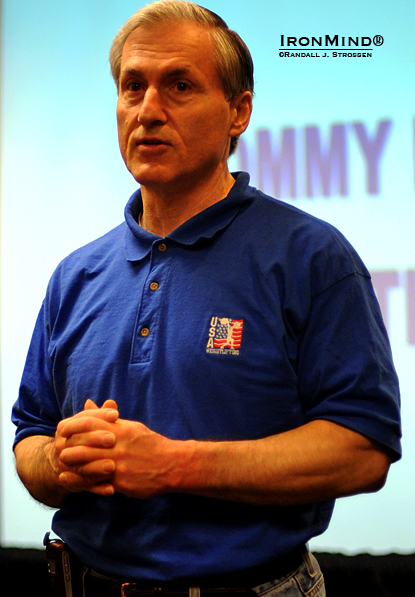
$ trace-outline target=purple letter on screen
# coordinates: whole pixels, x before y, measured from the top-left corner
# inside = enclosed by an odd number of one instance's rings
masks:
[[[280,151],[273,150],[271,136],[271,132],[267,129],[257,131],[258,149],[258,185],[263,191],[279,198],[284,197],[296,198],[297,194],[296,183],[296,162],[295,139],[295,129],[291,128],[284,128],[281,134],[282,139]]]
[[[367,178],[366,189],[369,194],[379,194],[380,188],[379,164],[381,155],[384,149],[387,136],[390,130],[392,123],[389,119],[379,123],[375,137],[370,139],[364,123],[354,123],[353,126],[356,133],[367,164]]]
[[[327,197],[334,194],[338,194],[344,196],[348,194],[347,151],[346,140],[346,128],[344,124],[340,124],[331,126],[331,135],[329,148],[326,152],[321,148],[320,131],[317,126],[305,127],[306,159],[307,196],[312,197],[319,194],[322,194]]]

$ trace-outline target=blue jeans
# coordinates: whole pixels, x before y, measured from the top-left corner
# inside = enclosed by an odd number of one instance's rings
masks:
[[[317,561],[311,553],[307,552],[303,554],[304,563],[298,569],[286,576],[253,588],[256,594],[260,597],[326,597],[324,579]]]

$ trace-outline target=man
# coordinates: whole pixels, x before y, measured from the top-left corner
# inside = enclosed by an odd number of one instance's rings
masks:
[[[230,175],[226,160],[250,121],[254,73],[247,46],[215,14],[191,4],[166,0],[141,9],[120,31],[111,49],[111,66],[118,90],[117,115],[120,147],[125,163],[141,187],[126,204],[126,223],[64,259],[53,276],[35,329],[13,417],[17,425],[15,451],[18,473],[33,497],[58,509],[52,525],[86,568],[86,595],[120,595],[122,581],[136,582],[136,592],[153,587],[189,591],[189,587],[238,589],[278,595],[325,594],[319,566],[305,548],[306,541],[327,529],[335,498],[381,488],[391,462],[400,458],[399,395],[389,347],[368,272],[346,240],[333,227],[249,187],[247,174]]]

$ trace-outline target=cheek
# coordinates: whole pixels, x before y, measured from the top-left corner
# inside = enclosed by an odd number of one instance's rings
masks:
[[[121,150],[123,153],[126,145],[126,137],[123,128],[120,123],[119,120],[117,124],[118,128],[118,142]]]
[[[230,119],[229,108],[219,105],[216,110],[211,110],[207,115],[206,113],[201,121],[201,131],[207,141],[213,144],[221,144],[221,140],[226,143],[230,128]]]
[[[225,138],[227,134],[227,129],[225,119],[220,115],[212,113],[204,114],[201,117],[189,122],[187,127],[182,127],[183,133],[190,142],[196,144],[207,147],[219,144],[220,140]]]
[[[130,122],[127,117],[124,111],[117,110],[117,124],[118,136],[119,144],[122,149],[126,148],[128,144],[128,140],[130,132]]]
[[[195,140],[203,152],[215,154],[217,153],[222,154],[228,143],[228,128],[225,119],[219,118],[213,114],[210,118],[208,117],[203,120],[193,134]]]

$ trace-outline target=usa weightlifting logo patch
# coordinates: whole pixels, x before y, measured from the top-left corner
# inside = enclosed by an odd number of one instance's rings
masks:
[[[227,354],[238,355],[242,340],[243,327],[244,323],[242,319],[232,319],[228,318],[212,317],[210,323],[209,333],[206,351],[207,353],[222,354]]]

